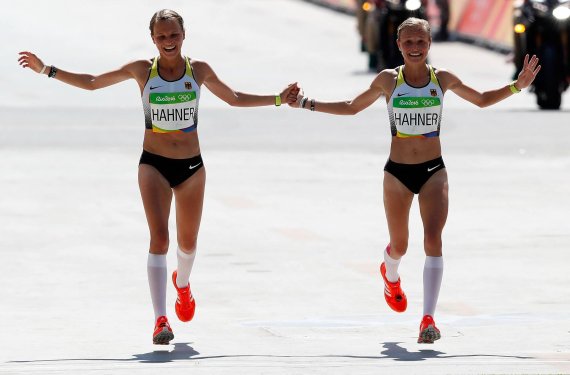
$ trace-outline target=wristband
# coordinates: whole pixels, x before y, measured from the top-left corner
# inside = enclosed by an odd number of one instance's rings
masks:
[[[56,67],[52,65],[50,68],[50,70],[48,74],[49,79],[50,78],[54,78],[56,76],[57,72],[58,71]]]
[[[300,101],[299,107],[301,108],[305,108],[306,103],[308,99],[308,97],[303,97]]]
[[[283,103],[281,103],[281,98],[279,94],[275,94],[275,106],[279,106]]]
[[[516,81],[513,82],[509,85],[509,87],[510,91],[514,94],[520,93],[522,91],[515,86]]]
[[[40,74],[44,74],[45,70],[46,72],[47,67],[48,66],[44,65],[39,73]]]
[[[315,99],[311,99],[310,104],[310,109],[311,111],[315,111]]]

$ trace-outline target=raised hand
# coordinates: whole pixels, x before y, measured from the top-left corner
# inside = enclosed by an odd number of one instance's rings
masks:
[[[529,55],[527,54],[524,59],[523,66],[521,71],[518,76],[516,83],[516,87],[521,90],[528,87],[534,80],[541,68],[538,64],[539,60],[534,54],[529,62]]]
[[[18,60],[20,65],[24,68],[29,68],[35,72],[39,74],[44,66],[44,64],[41,59],[39,59],[36,55],[32,53],[27,51],[24,51],[19,53],[20,56]]]

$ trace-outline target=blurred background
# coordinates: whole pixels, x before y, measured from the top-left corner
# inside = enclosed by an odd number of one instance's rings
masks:
[[[363,12],[373,12],[377,7],[382,11],[385,7],[390,7],[403,9],[407,8],[411,12],[428,19],[432,27],[436,32],[436,40],[448,40],[448,31],[452,40],[469,40],[480,45],[484,45],[502,51],[510,51],[513,46],[513,8],[523,1],[511,0],[419,0],[406,1],[374,0],[369,1],[359,0],[308,0],[308,1],[352,14],[356,14],[361,18]],[[443,34],[438,34],[443,24]],[[420,5],[423,9],[419,10]]]
[[[427,19],[433,31],[433,38],[435,42],[458,41],[470,43],[508,55],[508,60],[514,63],[513,80],[522,68],[525,54],[537,54],[544,68],[530,89],[535,93],[538,107],[542,109],[560,109],[562,96],[570,81],[570,2],[566,0],[374,0],[308,0],[314,3],[355,15],[357,22],[357,27],[361,40],[361,51],[368,55],[368,68],[372,71],[379,71],[401,65],[403,61],[395,43],[397,26],[410,16]]]

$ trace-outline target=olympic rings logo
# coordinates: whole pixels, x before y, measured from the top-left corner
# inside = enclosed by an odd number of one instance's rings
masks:
[[[423,98],[422,103],[425,107],[429,107],[433,106],[435,101],[432,99],[424,99]]]
[[[178,97],[179,100],[184,101],[188,101],[192,100],[192,96],[188,94],[179,94]]]

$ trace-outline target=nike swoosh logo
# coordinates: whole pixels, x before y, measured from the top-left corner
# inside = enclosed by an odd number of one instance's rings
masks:
[[[403,93],[405,94],[398,93],[397,96],[400,97],[406,95],[410,94],[408,93]]]
[[[157,88],[164,87],[162,86],[153,86],[155,87],[151,86],[150,85],[150,90],[153,90]]]
[[[430,168],[428,167],[427,171],[430,172],[439,167],[441,164],[439,164],[434,167]]]
[[[189,167],[190,171],[191,170],[199,166],[200,164],[201,166],[201,162],[193,166],[191,164]]]

